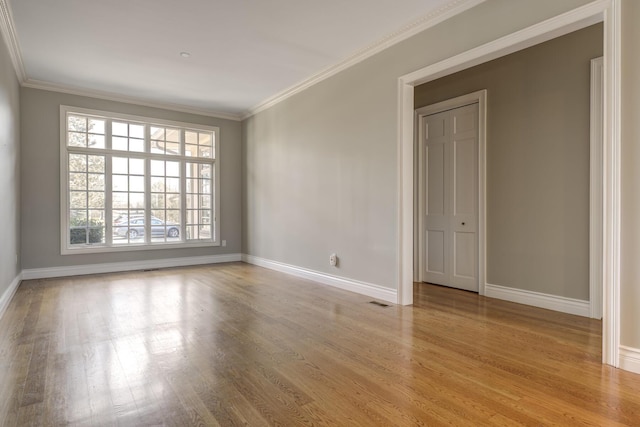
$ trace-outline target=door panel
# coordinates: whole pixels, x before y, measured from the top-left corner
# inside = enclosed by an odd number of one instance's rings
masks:
[[[445,148],[444,144],[432,144],[432,146],[427,147],[426,151],[428,172],[427,177],[427,182],[428,194],[426,200],[427,205],[426,208],[427,215],[445,215],[445,186],[444,174]]]
[[[475,233],[463,232],[456,232],[454,235],[454,261],[452,283],[455,287],[459,287],[464,289],[473,290],[473,283],[469,284],[468,281],[474,281],[476,268],[476,260],[474,248],[475,238]]]
[[[478,290],[477,242],[478,170],[478,103],[430,115],[420,117],[421,134],[422,165],[426,169],[421,175],[425,181],[422,185],[424,205],[422,210],[424,217],[420,219],[424,232],[422,241],[423,261],[422,280],[433,283],[475,291]]]
[[[476,198],[475,196],[477,192],[475,187],[476,175],[476,148],[475,139],[466,139],[462,140],[457,140],[453,142],[454,146],[453,166],[454,170],[454,183],[453,188],[455,193],[453,211],[455,215],[475,215],[476,207]]]
[[[428,273],[438,280],[443,280],[445,272],[445,248],[444,244],[445,240],[445,235],[444,231],[430,230],[426,232],[427,240],[427,254],[426,258],[427,262],[426,268]]]
[[[453,126],[454,134],[458,135],[465,132],[477,132],[476,121],[477,123],[476,115],[473,108],[468,108],[474,106],[466,106],[452,111],[457,111],[453,116]]]
[[[425,268],[424,274],[431,283],[446,284],[449,279],[448,254],[450,250],[450,243],[448,239],[450,225],[448,216],[450,191],[447,187],[449,182],[445,175],[448,171],[446,166],[450,156],[449,152],[450,148],[447,142],[450,138],[451,130],[449,123],[450,119],[448,113],[430,115],[428,120],[424,121],[424,132],[425,140],[429,142],[425,147],[424,152],[426,157],[425,161],[427,168],[424,186],[426,188],[425,207],[426,216],[424,220],[425,228],[424,264]]]

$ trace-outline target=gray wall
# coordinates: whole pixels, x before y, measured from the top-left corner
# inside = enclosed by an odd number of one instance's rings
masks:
[[[239,253],[241,249],[241,127],[239,122],[79,96],[28,88],[23,88],[21,95],[22,143],[21,169],[22,189],[22,242],[23,268],[28,269],[102,263],[235,253]],[[59,158],[60,142],[60,105],[66,105],[177,121],[216,126],[220,127],[221,146],[220,150],[221,196],[221,238],[227,240],[227,247],[149,250],[143,251],[79,255],[60,255],[60,162]]]
[[[640,43],[640,3],[636,0],[624,0],[622,5],[622,117],[621,154],[622,158],[621,171],[621,207],[622,211],[621,226],[621,344],[640,350],[640,184],[640,58],[638,47]]]
[[[2,224],[2,242],[0,246],[0,297],[6,291],[11,283],[18,275],[21,269],[20,262],[20,169],[19,99],[20,89],[4,39],[0,41],[0,224]]]
[[[587,3],[587,0],[539,0],[490,0],[386,50],[278,104],[243,121],[243,154],[244,168],[243,249],[247,254],[396,289],[398,265],[397,236],[398,189],[397,150],[397,81],[398,77]],[[338,269],[328,266],[328,255],[335,251],[342,260]]]
[[[602,23],[414,88],[416,108],[487,88],[487,184],[486,199],[487,221],[487,283],[589,301],[589,159],[590,129],[590,60],[603,55]]]

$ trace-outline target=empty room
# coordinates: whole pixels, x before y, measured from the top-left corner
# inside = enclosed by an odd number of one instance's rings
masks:
[[[390,2],[350,2],[151,0],[105,2],[0,0],[0,218],[3,228],[0,256],[0,426],[122,425],[139,426],[328,425],[332,426],[533,425],[640,425],[640,211],[640,57],[640,2],[629,0],[406,0]]]

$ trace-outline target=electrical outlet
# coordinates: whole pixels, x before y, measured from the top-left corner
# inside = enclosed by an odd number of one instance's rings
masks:
[[[332,266],[337,266],[338,260],[338,258],[336,254],[334,253],[335,254],[331,254],[329,258],[329,264]]]
[[[222,240],[222,241],[221,243],[223,247],[226,247],[227,243],[227,242],[226,240]]]

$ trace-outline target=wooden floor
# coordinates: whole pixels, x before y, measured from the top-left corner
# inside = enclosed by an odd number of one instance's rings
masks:
[[[0,418],[5,426],[86,425],[152,426],[319,425],[333,426],[538,425],[640,425],[640,376],[601,365],[601,322],[482,297],[461,291],[416,283],[413,307],[371,305],[369,298],[245,264],[234,264],[32,281],[23,281],[0,324]]]

